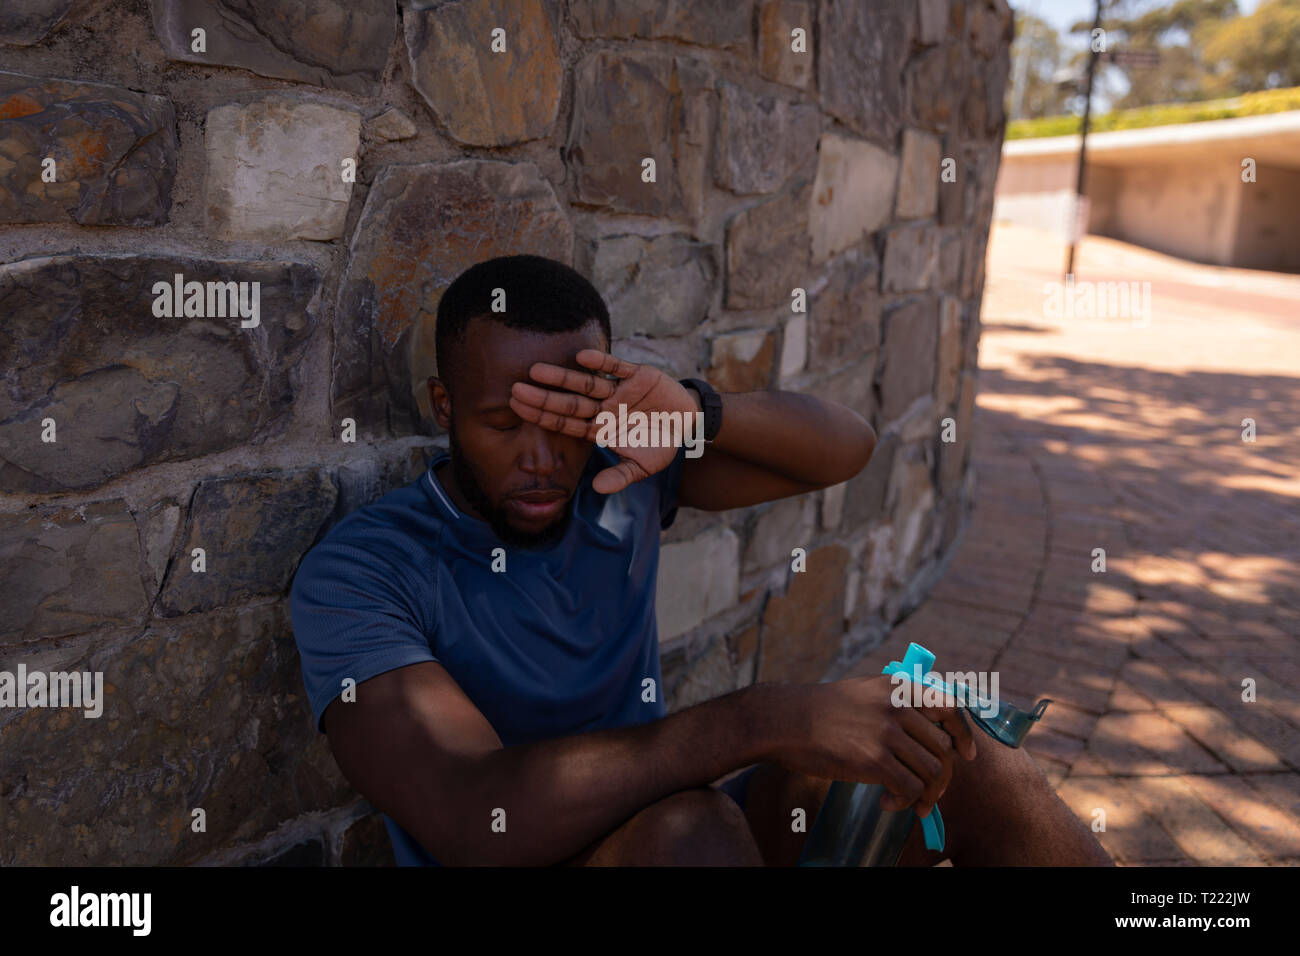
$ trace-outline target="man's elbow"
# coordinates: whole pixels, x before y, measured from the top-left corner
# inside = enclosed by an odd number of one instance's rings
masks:
[[[846,481],[856,476],[867,466],[876,446],[877,436],[871,425],[861,416],[854,413],[858,421],[858,427],[854,430],[852,438],[846,441],[844,445],[846,455],[845,472],[835,483]]]
[[[854,474],[859,473],[866,468],[874,451],[877,441],[877,436],[872,426],[863,419],[862,424],[862,430],[859,453],[860,459]]]

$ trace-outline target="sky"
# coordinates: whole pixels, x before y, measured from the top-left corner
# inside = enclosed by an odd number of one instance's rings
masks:
[[[1087,34],[1070,35],[1065,32],[1072,24],[1084,19],[1091,19],[1095,14],[1095,0],[1009,0],[1010,5],[1017,10],[1026,10],[1046,20],[1054,26],[1061,35],[1062,46],[1067,50],[1082,49],[1087,46]],[[1094,93],[1093,105],[1094,111],[1105,112],[1109,110],[1112,98],[1122,96],[1130,86],[1127,81],[1119,71],[1108,71]],[[1238,7],[1243,15],[1252,13],[1262,0],[1237,0]],[[1149,0],[1149,6],[1154,7],[1168,4],[1159,0]]]
[[[1036,14],[1054,25],[1058,30],[1063,31],[1076,21],[1093,17],[1095,10],[1095,0],[1010,0],[1011,6],[1016,9],[1025,9]],[[1238,0],[1238,7],[1245,14],[1253,12],[1261,0]]]

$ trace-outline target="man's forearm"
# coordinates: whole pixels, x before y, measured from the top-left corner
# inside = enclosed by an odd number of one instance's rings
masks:
[[[722,426],[709,447],[796,481],[826,485],[848,480],[862,470],[874,449],[875,432],[860,414],[845,406],[795,392],[770,390],[722,394],[723,409]]]
[[[567,859],[650,804],[680,790],[704,786],[731,771],[765,759],[788,738],[797,685],[757,685],[642,725],[594,732],[497,750],[467,764],[457,784],[457,807],[431,808],[431,816],[412,832],[443,862],[497,865],[545,865]],[[505,832],[492,832],[493,811],[505,810]]]

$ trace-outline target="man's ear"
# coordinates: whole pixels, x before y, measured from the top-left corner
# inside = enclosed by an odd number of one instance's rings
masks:
[[[432,376],[427,379],[427,385],[431,408],[437,424],[444,430],[449,430],[451,422],[451,400],[450,395],[444,383],[437,376]]]

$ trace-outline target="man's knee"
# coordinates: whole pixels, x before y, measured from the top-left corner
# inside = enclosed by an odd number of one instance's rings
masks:
[[[644,808],[602,841],[593,852],[581,860],[588,865],[678,865],[689,866],[762,865],[762,859],[742,811],[731,798],[717,788],[705,787],[676,792]]]
[[[1090,831],[1058,796],[1056,790],[1029,753],[1021,748],[1008,748],[990,739],[977,739],[978,756],[973,760],[956,759],[951,785],[939,804],[952,825],[947,827],[951,856],[955,863],[978,863],[986,865],[1112,865],[1109,857]]]
[[[681,791],[650,805],[633,818],[640,824],[646,840],[654,845],[669,864],[686,865],[761,865],[762,860],[743,812],[731,798],[717,788],[705,787]]]

